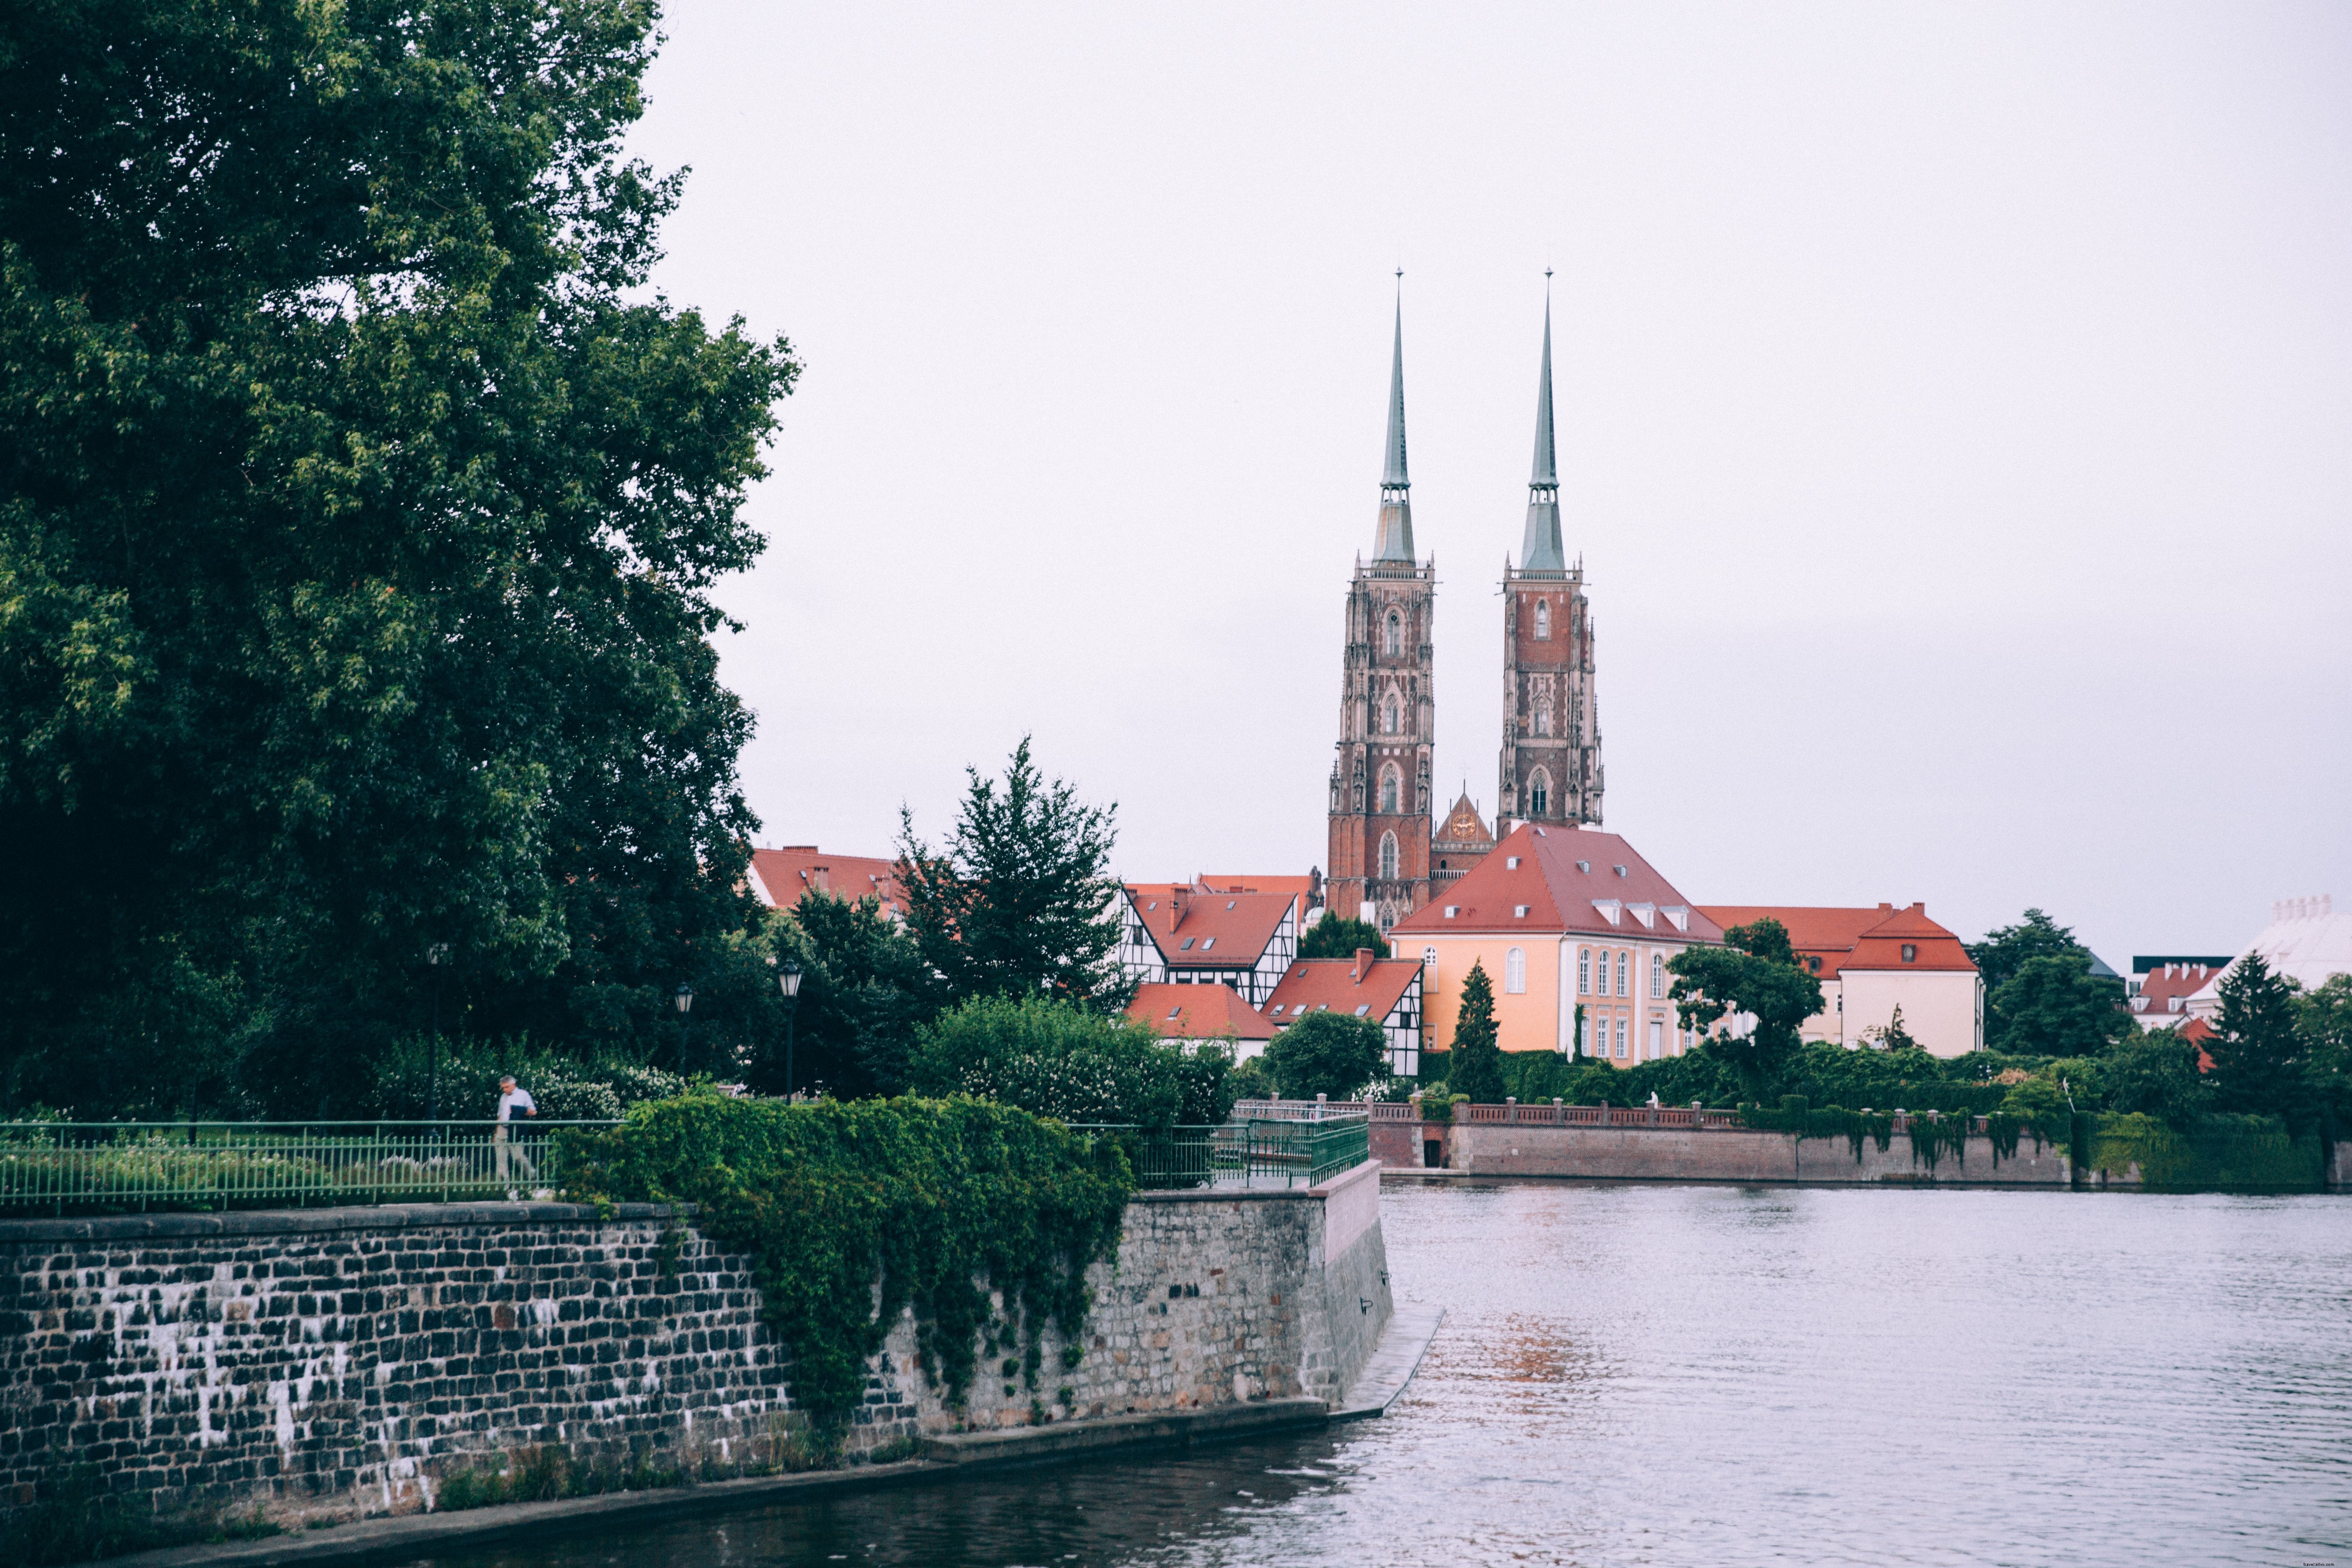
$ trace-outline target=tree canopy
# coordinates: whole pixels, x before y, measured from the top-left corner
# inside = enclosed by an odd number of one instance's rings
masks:
[[[1002,784],[967,767],[968,788],[957,823],[938,852],[916,836],[911,811],[902,809],[899,847],[909,924],[924,957],[959,997],[1045,993],[1116,1010],[1131,992],[1113,959],[1121,929],[1114,906],[1121,889],[1108,868],[1117,805],[1086,805],[1067,782],[1045,779],[1032,760],[1029,738],[1024,736],[1010,758]]]
[[[790,347],[643,295],[679,184],[623,155],[655,41],[650,0],[436,0],[436,4],[53,0],[0,20],[0,822],[16,860],[0,887],[0,966],[16,978],[0,1095],[101,1110],[310,1110],[398,1034],[427,1026],[427,949],[449,946],[448,1026],[661,1053],[677,1036],[666,998],[754,921],[740,885],[753,821],[735,772],[751,717],[718,679],[712,584],[762,549],[740,508],[798,368]]]
[[[1800,1047],[1801,1023],[1822,1011],[1823,996],[1819,981],[1798,962],[1786,931],[1780,921],[1769,917],[1726,931],[1726,946],[1693,946],[1679,952],[1666,966],[1675,977],[1668,994],[1676,1003],[1681,1026],[1704,1032],[1728,1017],[1740,1026],[1752,1017],[1752,1027],[1743,1026],[1710,1041],[1711,1049],[1734,1065],[1752,1093],[1759,1093]]]
[[[1448,1052],[1448,1088],[1451,1093],[1468,1096],[1475,1103],[1499,1103],[1506,1096],[1491,981],[1479,963],[1475,961],[1464,982],[1455,1027]]]
[[[2291,1114],[2301,1110],[2306,1097],[2303,1042],[2297,1032],[2296,983],[2273,971],[2261,952],[2252,952],[2234,963],[2218,984],[2219,1010],[2213,1023],[2218,1036],[2204,1046],[2212,1061],[2213,1093],[2222,1110],[2263,1114]]]
[[[1388,1078],[1387,1036],[1377,1019],[1326,1010],[1314,1012],[1279,1032],[1265,1056],[1279,1093],[1286,1099],[1311,1099],[1321,1093],[1335,1100],[1352,1100],[1362,1090]]]
[[[1391,945],[1373,924],[1354,918],[1336,915],[1327,910],[1322,918],[1308,927],[1298,946],[1298,959],[1353,958],[1359,949],[1371,949],[1380,959],[1391,956]]]
[[[1990,1017],[1987,1042],[1993,1049],[2007,1053],[2079,1058],[2095,1055],[2133,1027],[2130,1016],[2118,1006],[2119,994],[2115,984],[2091,976],[2086,957],[2078,952],[2050,952],[2027,958],[1988,1000]]]

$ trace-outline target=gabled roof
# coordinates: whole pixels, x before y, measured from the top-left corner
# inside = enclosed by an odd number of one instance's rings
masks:
[[[1813,972],[1827,979],[1845,969],[1875,970],[1972,971],[1976,968],[1955,934],[1927,917],[1923,901],[1897,909],[1885,902],[1874,908],[1780,906],[1705,906],[1704,912],[1722,929],[1749,924],[1761,918],[1776,919],[1788,931],[1792,947],[1803,958],[1821,961]],[[1906,943],[1915,948],[1915,959],[1904,963],[1900,949]]]
[[[1195,877],[1193,887],[1203,892],[1280,894],[1291,897],[1302,921],[1311,903],[1320,895],[1320,878],[1314,875],[1292,876],[1233,875],[1202,873]]]
[[[1168,966],[1180,969],[1244,969],[1255,966],[1296,904],[1295,895],[1284,893],[1231,893],[1202,891],[1187,883],[1125,884],[1131,907]]]
[[[1559,825],[1522,824],[1433,902],[1397,923],[1393,934],[1403,937],[1477,931],[1593,934],[1619,940],[1650,936],[1712,943],[1721,942],[1721,929],[1702,911],[1696,909],[1620,835]],[[1682,911],[1682,925],[1668,911]]]
[[[767,906],[790,910],[811,889],[853,901],[869,896],[878,897],[886,908],[903,914],[907,904],[898,879],[896,859],[824,853],[813,845],[754,850],[750,886]]]
[[[1269,1041],[1278,1029],[1265,1015],[1253,1007],[1228,985],[1221,984],[1150,984],[1140,985],[1126,1011],[1129,1017],[1150,1023],[1161,1037],[1200,1039],[1230,1037],[1242,1041]]]
[[[1433,847],[1460,846],[1466,848],[1488,848],[1495,843],[1493,831],[1465,791],[1447,811],[1433,838]]]
[[[1353,958],[1300,960],[1292,965],[1269,997],[1265,1009],[1277,1027],[1286,1026],[1307,1012],[1326,1009],[1384,1021],[1393,1013],[1422,967],[1418,960],[1374,959],[1360,975]]]
[[[2224,965],[2201,963],[2168,963],[2146,973],[2139,994],[2131,998],[2130,1006],[2135,1016],[2145,1024],[2175,1021],[2185,1013],[2187,999],[2218,978]]]

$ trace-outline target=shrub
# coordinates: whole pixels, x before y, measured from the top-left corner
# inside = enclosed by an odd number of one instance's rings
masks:
[[[1319,1010],[1284,1029],[1270,1045],[1265,1059],[1284,1098],[1311,1100],[1319,1092],[1335,1100],[1350,1100],[1370,1085],[1386,1079],[1387,1044],[1385,1032],[1377,1020]]]
[[[1072,1123],[1118,1123],[1156,1128],[1223,1122],[1235,1097],[1231,1055],[1221,1047],[1206,1044],[1191,1052],[1160,1042],[1148,1025],[1088,1011],[1074,1003],[1041,997],[977,997],[940,1016],[919,1035],[912,1070],[918,1091],[933,1096],[969,1094]]]

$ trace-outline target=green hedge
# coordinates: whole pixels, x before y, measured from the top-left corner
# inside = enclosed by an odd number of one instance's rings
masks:
[[[2093,1167],[2118,1178],[2137,1164],[2146,1191],[2176,1193],[2202,1191],[2298,1192],[2320,1190],[2325,1184],[2321,1143],[2315,1133],[2294,1138],[2276,1118],[2213,1115],[2204,1118],[2184,1133],[2151,1115],[2134,1113],[2097,1117],[2089,1136],[2088,1163]]]

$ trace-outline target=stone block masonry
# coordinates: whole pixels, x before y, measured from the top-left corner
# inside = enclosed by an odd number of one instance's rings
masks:
[[[1933,1169],[1916,1159],[1908,1134],[1897,1132],[1885,1152],[1865,1138],[1859,1160],[1845,1138],[1801,1140],[1778,1131],[1461,1123],[1431,1130],[1444,1133],[1446,1165],[1457,1172],[1500,1175],[1570,1176],[1598,1180],[1776,1182],[1832,1184],[1931,1183],[1939,1185],[2071,1186],[2074,1174],[2066,1148],[2023,1136],[2013,1156],[1997,1159],[1990,1137],[1976,1135],[1968,1139],[1964,1158],[1947,1152]]]
[[[259,1505],[286,1522],[425,1510],[447,1474],[523,1448],[559,1445],[576,1461],[715,1468],[773,1462],[802,1421],[788,1397],[790,1354],[763,1324],[750,1263],[651,1206],[512,1204],[0,1222],[0,1509],[18,1507],[80,1468],[111,1491],[149,1497],[158,1511]],[[1377,1168],[1368,1165],[1318,1191],[1144,1194],[1129,1205],[1117,1258],[1091,1273],[1097,1299],[1078,1366],[1066,1370],[1050,1331],[1034,1388],[1002,1346],[956,1409],[916,1371],[912,1321],[893,1327],[846,1440],[853,1458],[908,1439],[1053,1420],[1191,1410],[1301,1395],[1335,1401],[1368,1355],[1391,1310],[1377,1211]]]

